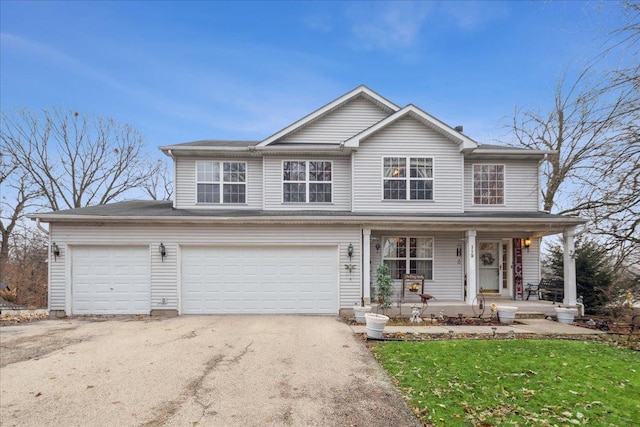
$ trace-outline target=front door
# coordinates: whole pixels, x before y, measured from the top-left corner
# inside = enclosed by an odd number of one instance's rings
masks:
[[[501,241],[478,241],[478,286],[483,292],[496,293],[500,293],[501,277],[500,265],[501,249]]]

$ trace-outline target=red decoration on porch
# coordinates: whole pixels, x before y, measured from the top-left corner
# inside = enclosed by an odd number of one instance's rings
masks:
[[[514,300],[519,298],[521,301],[523,298],[523,277],[522,254],[522,239],[516,238],[513,239],[514,259]]]

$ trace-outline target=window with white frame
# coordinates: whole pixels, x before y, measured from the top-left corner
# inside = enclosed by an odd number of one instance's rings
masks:
[[[504,190],[505,166],[497,164],[474,164],[472,173],[473,179],[473,205],[500,205],[504,204]]]
[[[433,158],[425,157],[385,157],[383,160],[383,200],[433,200],[433,174]]]
[[[197,203],[212,204],[239,204],[246,203],[246,162],[196,161]]]
[[[434,240],[430,237],[388,237],[384,239],[382,257],[383,261],[389,268],[392,279],[402,279],[403,274],[423,274],[426,280],[433,280],[433,251]]]
[[[332,203],[332,161],[283,161],[283,203]]]

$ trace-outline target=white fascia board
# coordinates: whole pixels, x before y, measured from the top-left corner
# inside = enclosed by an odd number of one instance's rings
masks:
[[[274,217],[252,216],[215,216],[177,216],[173,217],[149,216],[115,216],[81,215],[49,215],[28,216],[47,223],[84,224],[98,223],[133,224],[239,224],[282,225],[293,224],[364,225],[375,228],[383,228],[395,225],[403,225],[448,227],[452,229],[484,229],[493,227],[497,230],[504,230],[508,229],[523,230],[535,229],[536,232],[547,232],[553,235],[568,226],[576,226],[584,224],[586,220],[577,217],[520,219],[511,217],[505,218],[494,217],[490,218],[438,217],[426,218],[422,217],[374,216],[296,216],[292,215]]]
[[[527,155],[529,156],[534,155],[542,157],[546,155],[552,154],[558,151],[537,150],[521,149],[516,148],[510,149],[509,147],[501,148],[483,148],[480,146],[471,153],[474,155],[480,156],[483,155]]]
[[[329,103],[276,133],[261,142],[257,146],[259,147],[266,146],[290,133],[312,121],[317,119],[337,107],[362,94],[365,94],[386,107],[393,111],[397,111],[401,108],[391,102],[365,86],[361,85],[353,90]]]
[[[343,144],[347,147],[352,147],[357,148],[362,140],[377,132],[396,121],[410,114],[422,121],[428,126],[437,131],[460,146],[460,151],[465,151],[472,150],[478,147],[478,143],[459,132],[417,107],[412,104],[410,104],[400,110],[372,126],[349,139]]]
[[[275,154],[296,154],[325,153],[348,154],[354,151],[350,148],[344,147],[341,143],[340,145],[332,144],[310,144],[307,146],[300,144],[294,147],[283,145],[276,145],[259,147],[255,150],[268,154],[270,153]]]
[[[158,148],[168,155],[169,150],[175,154],[183,152],[206,151],[218,152],[221,151],[236,151],[234,152],[255,151],[255,146],[238,147],[220,146],[164,146]]]

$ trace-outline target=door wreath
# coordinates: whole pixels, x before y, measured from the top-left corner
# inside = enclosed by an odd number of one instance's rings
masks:
[[[483,265],[491,265],[493,264],[495,260],[492,254],[488,252],[481,254],[481,259],[483,263]]]

